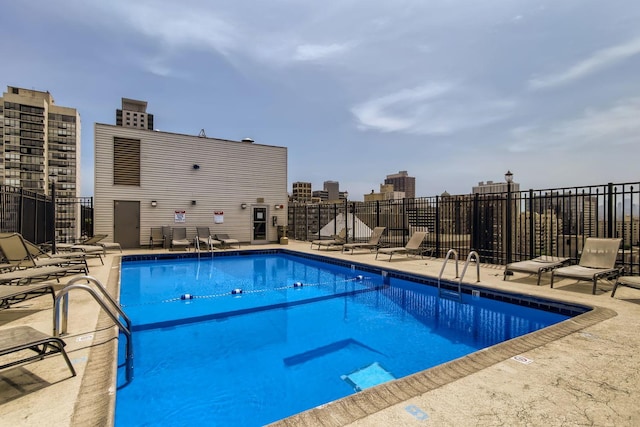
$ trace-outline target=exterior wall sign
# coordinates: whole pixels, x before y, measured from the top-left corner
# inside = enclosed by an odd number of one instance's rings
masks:
[[[224,221],[224,212],[222,211],[214,211],[214,223],[217,224],[222,224]]]
[[[176,223],[185,223],[186,221],[186,211],[177,211],[176,209],[174,219],[175,224]]]

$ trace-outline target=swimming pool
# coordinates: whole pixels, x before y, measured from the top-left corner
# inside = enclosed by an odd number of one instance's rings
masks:
[[[132,257],[122,263],[121,302],[133,320],[136,378],[126,386],[121,375],[116,408],[116,425],[162,425],[170,418],[173,425],[261,425],[345,396],[390,379],[402,377],[565,319],[572,313],[553,313],[522,306],[512,306],[495,300],[508,298],[497,293],[493,299],[463,295],[463,305],[454,300],[439,298],[429,279],[381,271],[370,267],[334,261],[333,265],[320,262],[316,256],[297,257],[283,250],[248,255],[226,256],[198,260],[191,258],[172,260]],[[231,294],[234,289],[242,289],[243,293]],[[181,299],[188,294],[196,298]],[[542,305],[539,300],[529,305]]]

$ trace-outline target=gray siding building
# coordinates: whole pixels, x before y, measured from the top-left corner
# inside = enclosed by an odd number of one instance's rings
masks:
[[[187,228],[188,238],[193,240],[196,226],[208,226],[212,234],[225,233],[245,243],[259,244],[277,241],[277,225],[287,225],[287,147],[270,146],[244,141],[235,141],[101,124],[95,124],[95,234],[109,234],[109,240],[120,242],[123,248],[133,248],[148,245],[151,227],[170,226],[183,226]]]

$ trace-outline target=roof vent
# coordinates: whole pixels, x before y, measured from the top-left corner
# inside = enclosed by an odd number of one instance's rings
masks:
[[[255,141],[251,138],[247,137],[241,140],[241,142],[249,143],[253,143]]]

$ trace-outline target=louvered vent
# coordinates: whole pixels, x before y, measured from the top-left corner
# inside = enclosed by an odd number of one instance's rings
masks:
[[[114,185],[127,185],[140,186],[140,140],[114,137],[114,169],[113,173],[114,181]]]

